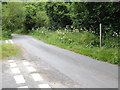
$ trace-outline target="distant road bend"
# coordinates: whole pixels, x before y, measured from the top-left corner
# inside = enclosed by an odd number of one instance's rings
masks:
[[[30,36],[24,35],[13,34],[13,39],[14,43],[20,46],[32,61],[36,61],[39,63],[41,63],[41,60],[45,62],[49,65],[56,69],[57,70],[64,75],[68,77],[75,82],[81,87],[79,88],[118,88],[118,67],[117,65],[113,65],[105,62],[98,61],[86,56],[75,53],[71,51],[66,50],[55,46],[44,43],[41,41],[34,38]],[[37,59],[33,58],[35,57],[39,59]]]

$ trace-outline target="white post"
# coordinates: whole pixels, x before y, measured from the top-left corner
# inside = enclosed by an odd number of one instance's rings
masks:
[[[101,26],[101,22],[100,24],[100,48],[102,45],[102,35]]]

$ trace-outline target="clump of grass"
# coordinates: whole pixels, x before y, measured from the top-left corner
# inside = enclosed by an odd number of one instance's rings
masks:
[[[6,31],[2,32],[2,34],[0,36],[2,40],[5,40],[13,38],[12,37],[10,32],[9,31]]]
[[[1,50],[0,51],[0,57],[2,58],[7,57],[20,55],[21,51],[17,46],[12,44],[0,43]]]
[[[99,45],[99,36],[97,36],[87,31],[84,31],[80,32],[76,30],[72,31],[66,30],[60,30],[54,31],[42,29],[42,30],[36,29],[38,30],[33,30],[33,31],[29,33],[31,35],[49,44],[55,45],[61,47],[78,53],[81,54],[92,57],[92,58],[103,61],[108,62],[113,64],[117,64],[119,63],[118,56],[118,48],[116,47],[117,45],[117,41],[118,40],[114,39],[114,44],[110,41],[113,39],[109,40],[109,44],[107,38],[107,36],[105,40],[102,41],[104,41],[103,45],[104,46],[100,48]],[[113,37],[109,37],[109,39],[111,38]]]

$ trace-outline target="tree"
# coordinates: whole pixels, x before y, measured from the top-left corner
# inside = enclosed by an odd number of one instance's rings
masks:
[[[25,19],[25,11],[24,4],[23,3],[19,3],[13,2],[15,3],[10,2],[9,3],[3,4],[2,17],[2,22],[3,22],[2,26],[3,28],[1,29],[6,30],[10,30],[12,33],[14,30],[21,29],[22,29],[24,25],[24,23],[23,23]]]
[[[83,3],[74,2],[71,4],[70,13],[72,15],[70,15],[72,19],[73,25],[73,27],[78,29],[83,28],[87,28],[87,30],[89,26],[88,21],[88,17],[89,13],[86,7],[86,4],[88,3],[81,2]]]
[[[26,3],[25,7],[26,9],[26,15],[25,26],[27,31],[30,30],[32,30],[32,28],[37,28],[41,27],[48,26],[49,22],[49,20],[46,14],[44,7],[45,3],[39,3],[41,2],[37,3]]]
[[[66,5],[64,4],[66,3],[58,2],[60,3],[50,2],[46,4],[46,12],[51,22],[51,25],[49,25],[53,28],[51,29],[65,28],[67,24],[68,25],[72,25],[72,21],[69,15],[69,12]]]

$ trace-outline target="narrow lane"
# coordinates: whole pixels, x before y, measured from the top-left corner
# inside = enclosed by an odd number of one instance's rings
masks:
[[[49,65],[60,72],[61,73],[69,78],[78,84],[80,88],[117,88],[118,86],[118,66],[95,60],[89,57],[72,52],[55,46],[46,44],[38,40],[31,37],[32,36],[21,35],[13,34],[14,38],[13,40],[15,43],[16,44],[22,47],[24,51],[24,53],[27,53],[24,56],[30,59],[34,62],[40,63],[43,61],[47,64],[45,65]]]

